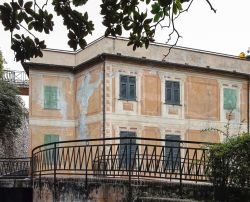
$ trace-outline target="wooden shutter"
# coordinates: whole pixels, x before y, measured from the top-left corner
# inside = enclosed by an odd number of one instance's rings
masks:
[[[45,164],[53,166],[52,165],[54,164],[54,160],[55,152],[53,148],[54,148],[54,145],[49,145],[45,147],[46,150],[44,151],[43,156],[43,160]],[[44,144],[52,143],[54,142],[58,142],[59,140],[59,135],[49,134],[45,134],[44,137]]]
[[[44,138],[44,144],[52,143],[51,142],[51,135],[45,135]]]
[[[170,104],[176,104],[176,105],[180,104],[180,83],[177,81],[166,81],[165,84],[165,103]]]
[[[57,109],[58,93],[58,88],[53,86],[44,86],[44,108],[51,109]]]
[[[136,147],[136,140],[134,139],[130,140],[129,138],[131,137],[136,137],[136,133],[134,132],[125,131],[121,131],[120,133],[120,137],[129,137],[127,138],[129,139],[122,139],[120,140],[119,151],[119,162],[121,163],[121,167],[123,168],[127,168],[128,170],[129,166],[133,163],[135,157]],[[130,154],[131,156],[131,162],[130,159]]]
[[[177,141],[180,141],[180,136],[178,135],[166,135],[165,140],[165,164],[169,170],[173,171],[178,169],[179,168],[180,160],[180,142]],[[172,140],[173,141],[168,141],[168,140]],[[173,142],[176,141],[178,142]]]
[[[135,76],[131,76],[121,75],[120,78],[120,98],[122,99],[131,100],[135,100],[136,98],[136,80]]]
[[[231,110],[236,109],[237,99],[237,93],[236,89],[234,89],[224,88],[223,95],[224,95],[223,108],[227,110]]]
[[[179,82],[173,82],[173,96],[174,94],[173,99],[173,103],[176,104],[180,104],[180,86]]]
[[[130,76],[129,78],[129,82],[128,87],[129,87],[128,89],[128,93],[129,97],[127,97],[131,100],[134,100],[136,97],[136,78],[134,76]]]
[[[120,98],[122,99],[126,99],[127,97],[127,86],[128,80],[127,82],[128,78],[127,76],[120,76]]]
[[[59,142],[59,135],[49,134],[45,134],[44,137],[44,144],[52,143],[55,142]],[[49,145],[51,146],[47,146],[46,148],[51,148],[54,146]]]

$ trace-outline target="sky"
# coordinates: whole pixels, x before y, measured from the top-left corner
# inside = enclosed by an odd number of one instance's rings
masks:
[[[239,55],[240,52],[246,52],[250,44],[250,27],[249,23],[250,17],[250,11],[249,13],[250,4],[250,0],[239,0],[235,1],[231,0],[210,0],[217,12],[214,13],[206,2],[206,0],[195,0],[188,12],[182,14],[175,22],[176,27],[182,37],[178,42],[177,46],[181,46],[198,49],[215,52],[232,55]],[[38,34],[41,38],[45,39],[48,48],[68,50],[72,50],[67,46],[67,31],[64,27],[61,19],[56,16],[54,18],[55,25],[54,30],[50,35]],[[83,10],[88,10],[89,16],[95,25],[95,30],[91,36],[87,37],[87,41],[88,43],[100,37],[104,34],[105,28],[101,25],[102,17],[100,14],[100,7],[99,9],[100,0],[90,0]],[[0,48],[6,61],[5,68],[22,70],[22,66],[18,63],[14,61],[14,54],[10,47],[10,34],[4,31],[3,26],[0,24]],[[159,29],[155,38],[157,42],[166,43],[168,36],[166,32]],[[52,7],[48,5],[48,9],[52,9]],[[27,98],[25,98],[25,103],[27,103]]]

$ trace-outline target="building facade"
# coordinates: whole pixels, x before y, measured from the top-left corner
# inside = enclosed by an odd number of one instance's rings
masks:
[[[29,118],[30,152],[35,146],[51,142],[77,139],[130,136],[209,142],[221,142],[224,137],[219,130],[233,134],[249,130],[249,94],[250,62],[235,57],[203,51],[177,47],[173,48],[168,56],[164,59],[164,55],[168,52],[168,47],[162,44],[151,44],[148,49],[139,49],[134,52],[131,47],[127,47],[127,40],[120,38],[100,38],[85,49],[77,52],[71,52],[56,50],[44,50],[42,58],[33,59],[23,65],[29,76],[30,84],[29,93],[30,97]]]

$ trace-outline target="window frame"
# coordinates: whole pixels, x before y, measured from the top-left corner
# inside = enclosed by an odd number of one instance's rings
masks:
[[[133,163],[135,158],[136,158],[135,156],[134,158],[137,145],[136,139],[132,139],[131,143],[132,147],[130,150],[130,141],[127,142],[126,143],[126,139],[120,139],[119,145],[118,156],[118,160],[120,168],[128,170],[131,165],[132,161]],[[119,136],[121,137],[125,137],[125,133],[126,134],[128,138],[131,137],[137,137],[137,136],[136,132],[128,131],[120,131]],[[126,145],[129,150],[134,152],[134,154],[130,162],[129,156],[130,158],[130,153],[128,152],[125,154],[125,150],[124,152]],[[120,159],[123,157],[123,153],[125,156],[126,154],[126,158],[124,159]],[[120,148],[123,146],[124,146],[124,149]],[[124,136],[122,135],[123,133],[124,135]],[[124,141],[125,141],[125,142],[121,142]],[[134,147],[135,149],[132,148]],[[129,136],[130,134],[131,136]],[[136,166],[135,164],[134,166]],[[132,157],[132,154],[131,155]],[[136,162],[135,163],[136,165]]]
[[[170,80],[165,80],[165,104],[170,105],[182,106],[181,103],[181,85],[180,81]],[[178,98],[176,101],[176,92],[174,91],[178,91]],[[170,99],[167,98],[168,94],[168,91],[170,91]],[[167,83],[169,83],[167,82],[171,83],[171,87],[168,87]],[[178,88],[177,88],[173,85],[178,84]]]
[[[228,87],[226,88],[227,87],[223,88],[223,110],[229,111],[233,111],[237,109],[238,101],[237,89]],[[234,91],[235,91],[235,106],[231,108],[224,107],[228,105],[228,103],[225,103],[225,96],[226,98],[225,94],[225,90]]]
[[[167,170],[174,172],[179,170],[180,169],[181,159],[181,152],[180,145],[181,137],[180,135],[172,134],[167,134],[165,135],[164,154],[164,159],[165,165]],[[171,153],[169,152],[172,150],[172,159],[168,159],[168,157],[167,153]],[[168,142],[168,140],[174,140],[172,141]],[[178,141],[176,142],[174,142],[174,141]],[[180,156],[177,155],[180,154]],[[177,147],[179,148],[174,148]],[[171,149],[169,148],[173,148]]]
[[[119,80],[119,88],[120,86],[119,93],[119,99],[121,100],[132,101],[136,101],[137,97],[136,96],[137,92],[136,91],[136,76],[128,75],[120,75]],[[125,85],[125,95],[123,95],[122,91],[123,85]],[[131,92],[132,88],[134,91],[133,96],[131,96]],[[126,82],[122,81],[122,78],[125,78],[126,76]],[[132,78],[134,79],[134,82],[130,82],[131,77]]]
[[[54,164],[54,152],[55,152],[54,148],[54,144],[50,144],[52,145],[48,145],[44,147],[46,149],[43,152],[44,157],[43,158],[43,163],[47,165],[48,166],[53,166]],[[44,134],[44,144],[54,143],[55,142],[59,142],[60,140],[60,136],[56,134]],[[51,136],[50,137],[51,140],[51,137],[57,137],[58,141],[52,141],[50,140],[50,141],[46,143],[46,140],[45,142],[47,136]],[[57,164],[58,163],[57,160],[59,159],[56,159]]]
[[[58,87],[56,86],[50,86],[46,85],[45,87],[44,85],[44,109],[59,109],[58,103],[59,91]],[[55,95],[48,95],[51,93],[52,89],[55,90],[53,93],[54,94],[55,91],[56,93]],[[50,102],[56,102],[56,104],[52,103]],[[48,91],[49,89],[50,93]],[[52,98],[55,97],[57,98]]]

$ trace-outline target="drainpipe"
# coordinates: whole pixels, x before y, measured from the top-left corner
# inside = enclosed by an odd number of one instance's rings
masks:
[[[101,56],[103,63],[103,95],[102,97],[103,101],[102,105],[103,103],[103,138],[105,138],[105,132],[106,126],[105,128],[106,118],[106,108],[105,110],[106,106],[105,104],[106,98],[105,92],[106,94],[105,87],[106,84],[105,79],[105,69],[106,63],[105,65],[105,60],[104,56]]]
[[[106,77],[105,74],[105,57],[101,56],[101,58],[103,62],[103,95],[102,97],[103,101],[102,105],[103,103],[103,139],[106,135],[105,134],[106,126],[105,128],[106,122],[106,108],[105,110],[106,106],[105,103],[106,99],[105,90],[106,85],[105,78]],[[103,171],[103,175],[105,175],[106,165],[106,152],[105,143],[105,139],[104,139],[103,140],[103,159],[102,159],[104,164],[102,165],[104,166]]]
[[[250,98],[249,93],[250,88],[249,90],[250,86],[249,88],[250,84],[250,75],[248,78],[247,93],[247,131],[249,135],[250,130],[249,132],[250,128],[249,124],[250,120],[250,119],[249,115],[250,117],[249,111],[250,113],[249,109],[250,111],[249,107],[250,101],[249,102]]]

